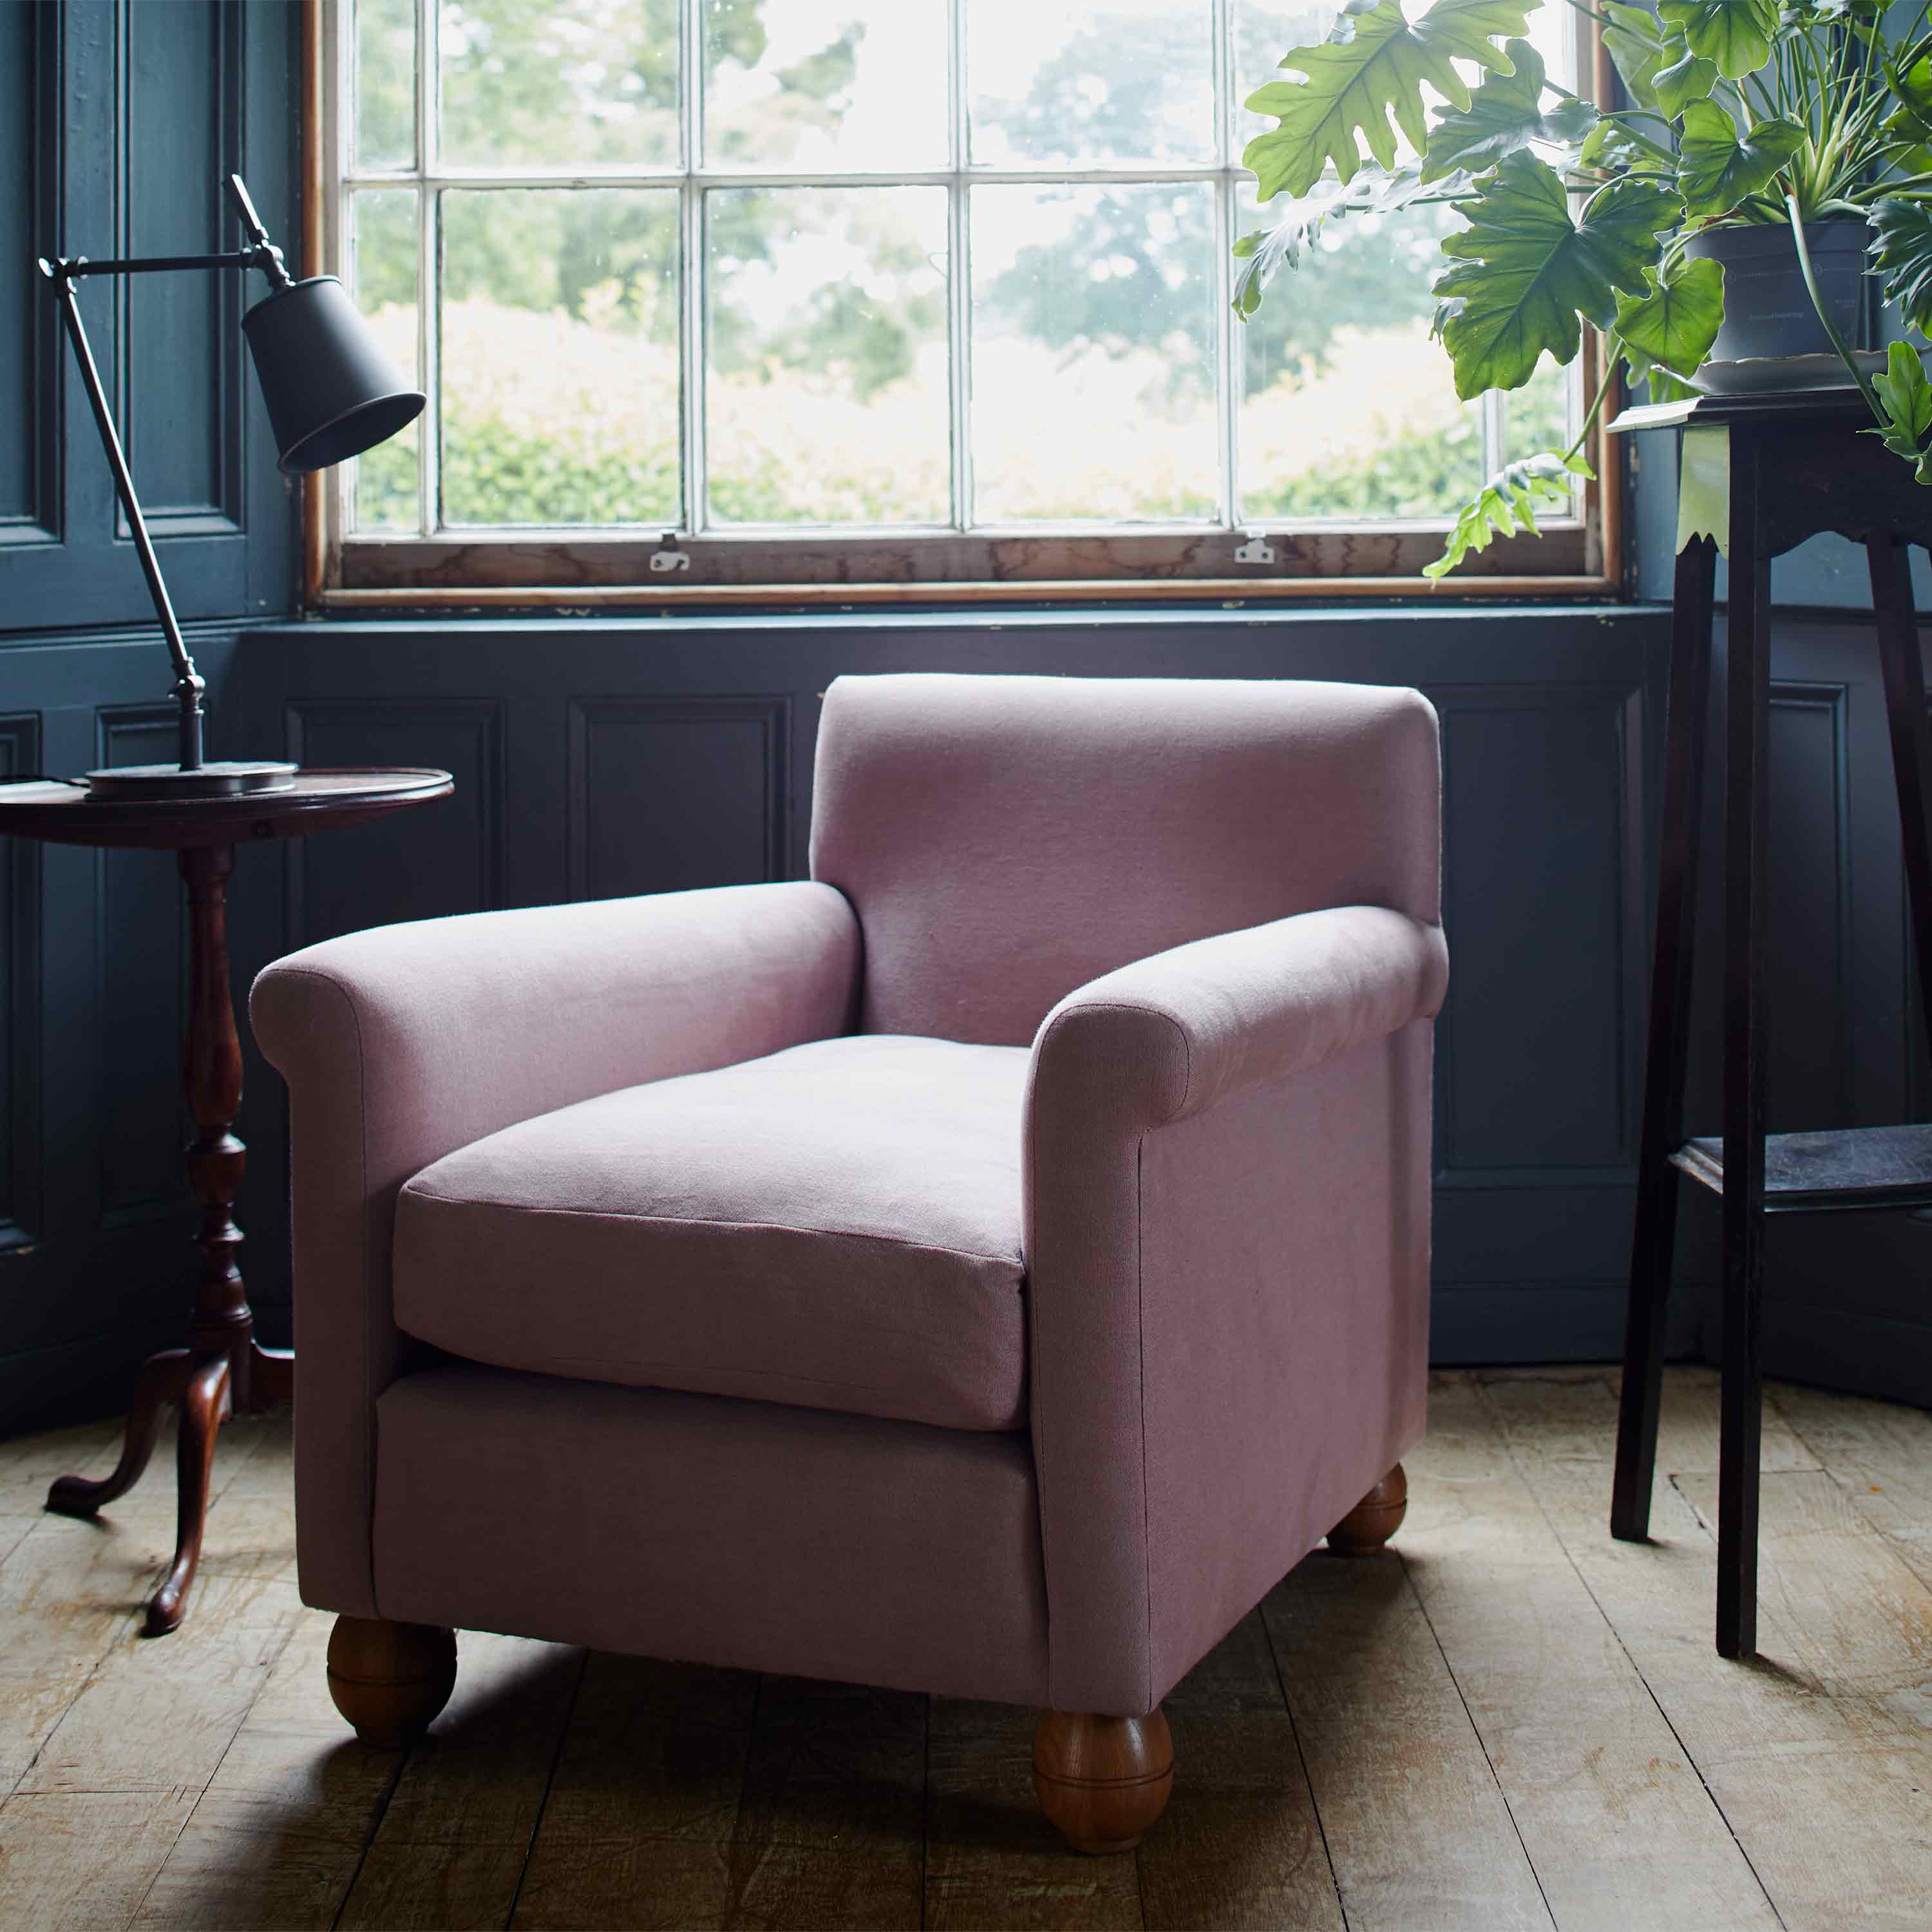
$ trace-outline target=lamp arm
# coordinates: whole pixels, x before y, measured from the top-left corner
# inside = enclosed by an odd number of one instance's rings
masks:
[[[186,648],[158,562],[85,329],[69,264],[40,261],[40,271],[52,280],[122,506],[129,520],[135,546],[176,672],[175,692],[179,707],[179,765],[183,770],[200,770],[203,764],[203,698],[206,686]]]
[[[179,708],[179,769],[199,771],[204,764],[202,700],[206,687],[186,648],[137,496],[130,472],[86,332],[74,283],[81,276],[260,267],[277,292],[292,286],[281,250],[272,242],[239,176],[231,173],[226,184],[249,242],[242,250],[199,255],[90,261],[83,257],[38,261],[40,271],[52,284],[115,483],[176,672],[175,693]]]
[[[55,266],[74,278],[99,274],[125,274],[178,270],[262,268],[273,278],[275,266],[280,266],[280,251],[270,246],[221,254],[146,258],[124,258],[98,260],[82,256],[62,260]],[[281,271],[284,283],[287,278],[285,268]]]

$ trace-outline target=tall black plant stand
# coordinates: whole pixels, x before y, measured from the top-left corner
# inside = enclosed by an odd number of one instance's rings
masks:
[[[1728,1658],[1755,1652],[1762,1382],[1760,1338],[1766,1215],[1932,1204],[1932,1126],[1888,1126],[1766,1136],[1765,1004],[1769,566],[1772,559],[1819,532],[1835,531],[1864,546],[1868,561],[1928,1042],[1932,1035],[1932,761],[1907,545],[1932,544],[1932,492],[1864,428],[1870,418],[1856,391],[1772,398],[1702,398],[1625,411],[1612,430],[1682,428],[1681,502],[1671,647],[1662,844],[1634,1250],[1611,1519],[1613,1536],[1640,1541],[1648,1536],[1679,1174],[1721,1196],[1723,1335],[1716,1649]],[[1683,1118],[1716,556],[1721,538],[1730,566],[1724,727],[1723,1135],[1685,1141]]]

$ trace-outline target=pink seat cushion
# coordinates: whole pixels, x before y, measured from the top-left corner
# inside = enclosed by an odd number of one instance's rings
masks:
[[[437,1160],[403,1188],[395,1225],[394,1312],[402,1330],[470,1360],[577,1378],[734,1396],[978,1430],[1018,1429],[1026,1416],[1021,1162],[1026,1049],[872,1035],[815,1042],[738,1065],[626,1088],[521,1122]]]

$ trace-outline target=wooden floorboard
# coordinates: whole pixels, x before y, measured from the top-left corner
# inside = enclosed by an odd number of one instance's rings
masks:
[[[1660,1469],[1648,1545],[1617,1544],[1606,1534],[1610,1486],[1609,1459],[1544,1460],[1532,1453],[1533,1429],[1516,1435],[1516,1460],[1594,1599],[1662,1710],[1789,1932],[1831,1932],[1849,1926],[1922,1928],[1932,1920],[1932,1742],[1918,1693],[1924,1670],[1906,1634],[1918,1624],[1924,1589],[1849,1508],[1836,1509],[1824,1536],[1789,1534],[1833,1481],[1828,1473],[1798,1468],[1766,1475],[1760,1658],[1742,1666],[1719,1659],[1712,1645],[1715,1542],[1696,1504],[1714,1504],[1714,1475]],[[1888,1714],[1882,1707],[1890,1694],[1908,1707]]]
[[[1040,1813],[1031,1786],[1031,1757],[1035,1714],[1007,1707],[938,1699],[931,1700],[926,1797],[925,1923],[928,1932],[980,1932],[997,1925],[1016,1932],[1140,1932],[1144,1924],[1136,1856],[1071,1859]]]
[[[1188,1676],[1167,1702],[1180,1766],[1168,1816],[1136,1855],[1094,1860],[1067,1855],[1041,1818],[1031,1791],[1030,1712],[600,1654],[465,1633],[456,1695],[426,1741],[405,1754],[361,1746],[333,1712],[322,1679],[328,1622],[296,1598],[286,1418],[247,1420],[224,1434],[202,1576],[182,1631],[156,1642],[138,1636],[140,1608],[172,1540],[166,1466],[95,1524],[39,1513],[50,1480],[112,1466],[118,1435],[104,1424],[0,1444],[0,1925],[15,1928],[1090,1928],[1112,1932],[1269,1927],[1330,1932],[1621,1932],[1932,1925],[1932,1416],[1784,1384],[1771,1390],[1765,1440],[1762,1658],[1727,1665],[1712,1649],[1717,1377],[1702,1370],[1667,1375],[1651,1544],[1616,1544],[1606,1533],[1615,1372],[1567,1369],[1437,1377],[1430,1438],[1409,1460],[1411,1514],[1391,1552],[1360,1561],[1312,1554]]]
[[[1701,1781],[1522,1478],[1478,1384],[1445,1381],[1432,1392],[1431,1430],[1415,1472],[1434,1506],[1402,1545],[1402,1558],[1456,1681],[1557,1924],[1581,1932],[1618,1932],[1640,1924],[1654,1932],[1775,1932],[1776,1916]],[[1679,1876],[1660,1892],[1655,1875],[1660,1867]]]
[[[1312,1932],[1341,1932],[1344,1924],[1336,1884],[1294,1720],[1287,1708],[1268,1630],[1258,1611],[1245,1619],[1173,1692],[1166,1703],[1180,1774],[1160,1827],[1138,1850],[1141,1901],[1148,1932],[1208,1932],[1208,1928],[1294,1927]]]
[[[1424,1924],[1444,1932],[1546,1932],[1551,1922],[1489,1762],[1400,1558],[1388,1552],[1366,1558],[1311,1558],[1288,1576],[1264,1606],[1349,1932]]]
[[[1932,1585],[1932,1416],[1917,1409],[1808,1388],[1782,1385],[1772,1390],[1772,1410],[1833,1476],[1859,1514],[1884,1536],[1922,1582]]]
[[[427,1738],[409,1750],[338,1922],[344,1928],[496,1926],[508,1924],[584,1666],[584,1652],[568,1647],[500,1636],[466,1633],[459,1636],[458,1688]]]
[[[323,1670],[330,1620],[309,1615],[300,1622],[154,1880],[134,1921],[145,1932],[326,1932],[343,1906],[402,1761],[400,1754],[364,1748],[346,1730],[327,1693]]]

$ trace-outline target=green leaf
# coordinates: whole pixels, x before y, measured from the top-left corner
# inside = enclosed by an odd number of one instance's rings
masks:
[[[1742,138],[1727,110],[1710,100],[1693,100],[1683,110],[1677,184],[1689,218],[1721,215],[1767,186],[1808,138],[1804,128],[1783,119],[1762,119]]]
[[[1708,99],[1718,78],[1716,62],[1690,50],[1684,42],[1672,40],[1669,51],[1683,47],[1682,56],[1668,67],[1660,68],[1654,76],[1654,86],[1660,111],[1667,118],[1676,118],[1690,101]]]
[[[1658,365],[1684,378],[1694,375],[1707,357],[1724,318],[1724,269],[1720,262],[1708,260],[1688,260],[1679,258],[1654,279],[1649,294],[1640,297],[1619,296],[1616,304],[1616,331],[1628,350],[1636,350],[1648,364]]]
[[[1924,202],[1888,196],[1875,202],[1869,214],[1874,239],[1868,251],[1883,275],[1885,298],[1898,303],[1906,320],[1924,333],[1932,322],[1932,209]]]
[[[1473,96],[1455,61],[1508,73],[1510,58],[1494,44],[1498,38],[1523,35],[1537,0],[1438,0],[1413,25],[1406,20],[1399,0],[1349,0],[1326,40],[1316,46],[1292,50],[1280,64],[1305,79],[1268,83],[1248,98],[1249,110],[1278,116],[1279,126],[1249,142],[1242,160],[1258,178],[1260,199],[1306,194],[1331,161],[1345,184],[1362,165],[1358,135],[1384,170],[1395,165],[1398,130],[1418,152],[1426,146],[1430,132],[1424,88],[1432,88],[1457,110],[1467,110]]]
[[[1796,4],[1786,4],[1780,15],[1780,26],[1802,32],[1847,28],[1869,40],[1880,26],[1890,0],[1796,0]]]
[[[1770,59],[1772,38],[1779,25],[1777,0],[1660,0],[1658,12],[1664,24],[1682,35],[1694,54],[1712,59],[1726,77],[1736,80],[1762,68]]]
[[[1901,105],[1892,119],[1906,119],[1921,134],[1932,134],[1932,55],[1922,56],[1908,67],[1900,67],[1897,55],[1887,55],[1883,64],[1886,81]]]
[[[1694,384],[1687,382],[1626,343],[1618,342],[1616,346],[1624,358],[1630,383],[1646,382],[1648,386],[1648,400],[1654,404],[1690,398],[1701,393]]]
[[[1887,56],[1883,67],[1886,81],[1900,104],[1882,124],[1882,132],[1891,140],[1912,141],[1922,147],[1932,141],[1932,56],[1922,56],[1908,68],[1900,68],[1895,56]],[[1912,154],[1893,157],[1892,164],[1912,173],[1925,171],[1922,165],[1916,164]]]
[[[1330,220],[1354,213],[1387,214],[1403,209],[1424,194],[1420,164],[1412,160],[1388,172],[1364,170],[1350,185],[1325,196],[1306,198],[1289,203],[1287,213],[1275,227],[1240,237],[1231,252],[1244,264],[1234,285],[1232,307],[1244,322],[1258,310],[1264,291],[1280,268],[1298,268],[1303,254],[1316,243]],[[1439,201],[1473,185],[1468,176],[1459,172],[1430,188],[1429,199]]]
[[[1582,143],[1579,158],[1582,164],[1620,173],[1646,173],[1666,177],[1674,182],[1676,164],[1676,154],[1653,141],[1634,124],[1637,116],[1620,113],[1604,114]]]
[[[1638,106],[1654,112],[1659,110],[1654,83],[1656,74],[1666,60],[1665,38],[1652,14],[1640,7],[1619,3],[1619,0],[1604,0],[1601,10],[1610,22],[1603,31],[1604,42],[1630,98]]]
[[[1925,448],[1928,433],[1932,433],[1932,386],[1918,352],[1903,343],[1891,345],[1886,372],[1873,376],[1872,384],[1884,416],[1881,428],[1866,432],[1880,435],[1887,448],[1918,466],[1918,481],[1926,482],[1928,458]]]
[[[1465,400],[1491,388],[1512,389],[1527,381],[1546,350],[1561,364],[1573,360],[1580,344],[1580,315],[1603,327],[1613,320],[1617,290],[1640,297],[1648,292],[1660,248],[1658,234],[1676,225],[1683,212],[1678,197],[1647,177],[1622,177],[1596,190],[1574,220],[1562,179],[1548,166],[1530,154],[1520,152],[1505,160],[1473,199],[1456,204],[1472,225],[1442,244],[1453,265],[1436,278],[1432,292],[1456,300],[1439,332],[1454,363],[1457,394]]]
[[[1423,182],[1432,182],[1459,170],[1478,173],[1536,142],[1569,147],[1586,136],[1598,118],[1594,106],[1572,97],[1562,97],[1546,112],[1540,105],[1546,86],[1544,63],[1532,43],[1519,38],[1508,42],[1504,50],[1513,64],[1513,71],[1486,75],[1466,110],[1439,114],[1429,140],[1421,172]]]
[[[1513,462],[1490,478],[1459,514],[1442,556],[1424,568],[1424,575],[1434,581],[1457,567],[1471,550],[1484,550],[1496,535],[1514,536],[1520,527],[1540,536],[1534,516],[1538,501],[1547,507],[1570,508],[1577,478],[1593,479],[1594,472],[1582,456],[1548,452]]]

